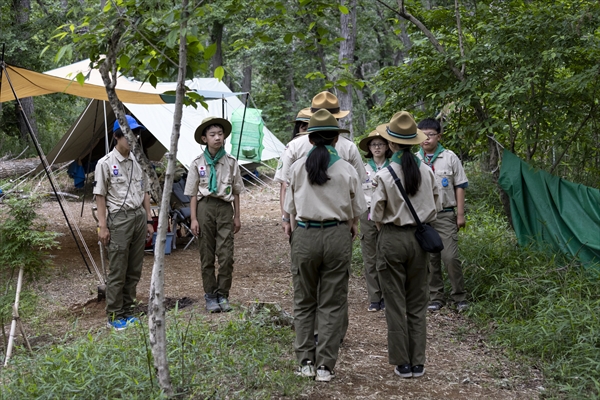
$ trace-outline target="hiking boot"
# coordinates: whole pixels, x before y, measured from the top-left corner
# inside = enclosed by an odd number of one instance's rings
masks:
[[[412,373],[412,377],[414,378],[418,378],[423,376],[425,370],[423,365],[415,365],[414,367],[413,365],[411,369]]]
[[[315,369],[310,360],[304,360],[302,363],[295,372],[296,375],[303,377],[314,378],[316,375]]]
[[[439,302],[433,301],[435,302],[431,302],[428,307],[428,310],[432,312],[436,312],[440,310],[443,306],[444,305]]]
[[[457,310],[459,313],[462,312],[466,311],[469,307],[469,303],[465,300],[461,301],[459,301],[456,305]]]
[[[206,310],[210,313],[216,313],[221,312],[221,308],[220,306],[216,295],[213,295],[205,294],[206,306]]]
[[[127,327],[127,321],[122,318],[118,318],[120,319],[109,320],[107,323],[107,327],[111,328],[117,331],[125,330]]]
[[[403,378],[411,378],[413,375],[410,364],[406,364],[402,365],[396,366],[394,371],[396,375],[397,375]]]
[[[381,299],[379,305],[381,310],[384,311],[385,311],[385,304],[384,299]]]
[[[334,372],[329,370],[326,366],[320,366],[317,370],[315,380],[321,382],[329,382],[336,377]]]
[[[222,312],[227,312],[232,311],[232,308],[229,303],[227,298],[223,296],[219,295],[218,294],[217,298],[219,306]]]
[[[380,311],[380,303],[378,302],[371,302],[370,305],[367,310],[369,312],[375,312]]]

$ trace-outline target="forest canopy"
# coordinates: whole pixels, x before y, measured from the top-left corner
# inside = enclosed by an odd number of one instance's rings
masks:
[[[588,186],[599,187],[600,176],[598,91],[600,84],[600,4],[596,1],[458,1],[440,0],[374,1],[342,0],[338,2],[257,0],[249,3],[239,0],[221,0],[213,2],[193,2],[188,39],[188,77],[219,76],[235,91],[248,90],[256,106],[262,109],[267,125],[285,142],[291,132],[290,120],[319,90],[331,90],[339,96],[342,107],[353,110],[348,122],[355,137],[361,137],[400,109],[409,110],[418,119],[436,115],[444,122],[444,143],[464,160],[482,160],[490,172],[497,171],[502,146],[540,169]],[[2,3],[0,35],[5,43],[4,61],[40,72],[86,58],[97,61],[110,40],[110,30],[122,25],[126,44],[116,62],[123,73],[151,83],[174,80],[177,62],[177,3],[127,0],[93,2],[82,0],[20,0]],[[86,101],[64,95],[54,95],[24,100],[24,107],[44,147],[48,149],[75,119]],[[0,155],[18,155],[27,145],[24,124],[11,101],[0,109]],[[30,149],[22,157],[34,155]]]

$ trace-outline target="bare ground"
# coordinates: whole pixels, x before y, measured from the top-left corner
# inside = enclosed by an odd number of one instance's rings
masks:
[[[426,373],[421,379],[402,379],[396,376],[387,358],[386,322],[383,312],[371,313],[366,311],[368,304],[366,285],[363,276],[352,276],[350,280],[349,303],[349,327],[336,368],[336,379],[328,384],[312,383],[303,398],[320,399],[538,399],[544,377],[535,367],[510,360],[501,349],[491,347],[466,316],[445,308],[440,313],[428,315],[427,354]],[[280,226],[280,216],[277,192],[274,187],[270,189],[251,188],[241,197],[242,215],[242,229],[235,237],[235,272],[230,298],[234,306],[244,305],[251,301],[276,302],[291,314],[292,304],[289,246]],[[38,290],[47,305],[47,314],[54,323],[43,322],[47,333],[33,339],[41,343],[51,341],[53,337],[61,337],[76,324],[78,331],[102,328],[105,323],[104,302],[96,302],[98,279],[88,273],[65,223],[57,203],[50,201],[44,204],[42,211],[56,231],[65,233],[60,239],[61,249],[53,252],[55,267],[50,276],[38,284]],[[171,255],[165,257],[165,296],[174,299],[185,299],[186,304],[193,304],[194,312],[204,312],[198,249],[196,243],[183,251],[184,241],[179,240]],[[91,254],[101,268],[95,225],[91,212],[91,206],[88,199],[81,218],[81,203],[68,203],[85,238]],[[142,279],[138,287],[138,300],[147,302],[153,258],[150,254],[145,257]],[[215,320],[230,318],[231,313],[210,315]]]

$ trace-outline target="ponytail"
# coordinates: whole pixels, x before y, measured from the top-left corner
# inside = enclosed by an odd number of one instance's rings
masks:
[[[312,143],[316,146],[308,156],[305,164],[305,168],[308,174],[308,179],[311,185],[323,185],[330,179],[326,172],[329,164],[330,158],[329,152],[325,146],[332,144],[335,138],[327,139],[316,133],[310,133],[309,137]]]
[[[421,181],[421,175],[419,167],[411,150],[411,146],[401,147],[402,154],[401,161],[401,166],[404,173],[405,189],[408,195],[412,196],[416,194],[419,188]]]

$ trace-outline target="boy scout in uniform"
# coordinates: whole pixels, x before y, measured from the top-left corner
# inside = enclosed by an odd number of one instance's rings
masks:
[[[125,329],[128,324],[138,321],[131,314],[136,296],[136,287],[141,276],[145,244],[148,236],[153,234],[153,222],[150,218],[150,199],[147,178],[138,162],[130,152],[130,145],[116,120],[113,129],[117,144],[111,152],[98,161],[95,171],[95,180],[93,192],[96,196],[99,225],[99,239],[103,245],[107,247],[109,266],[109,273],[106,288],[106,309],[108,317],[108,326],[118,330]],[[145,128],[137,123],[129,114],[126,118],[131,129],[136,135]]]
[[[444,290],[444,283],[442,273],[442,260],[446,268],[452,289],[451,297],[460,313],[468,308],[461,261],[459,259],[458,242],[458,230],[465,226],[464,206],[465,202],[465,190],[468,186],[468,181],[460,160],[455,153],[444,148],[439,142],[441,135],[441,126],[437,120],[429,118],[420,122],[418,126],[427,136],[416,156],[433,170],[440,190],[443,210],[437,214],[437,219],[431,224],[439,233],[445,246],[441,253],[431,254],[429,280],[430,298],[429,311],[439,311],[445,305]]]
[[[224,151],[224,144],[232,129],[230,122],[222,118],[207,117],[195,131],[195,141],[206,146],[205,151],[195,159],[190,166],[185,188],[184,194],[190,197],[191,223],[191,232],[199,238],[202,278],[207,311],[211,313],[232,311],[228,299],[232,281],[234,245],[233,247],[233,235],[241,229],[239,194],[243,191],[244,186],[236,159]],[[219,268],[215,277],[215,256],[218,256]]]
[[[376,249],[378,231],[374,223],[371,219],[370,212],[371,195],[373,191],[372,181],[380,170],[387,167],[389,165],[392,154],[386,139],[381,136],[377,131],[372,131],[368,136],[362,139],[359,143],[359,148],[366,153],[365,158],[368,160],[364,167],[365,168],[366,178],[362,185],[367,205],[367,211],[361,215],[360,222],[360,239],[364,268],[364,272],[370,304],[366,311],[373,312],[385,310],[385,302],[382,296],[381,288],[376,267],[377,256]]]
[[[371,218],[376,224],[379,230],[377,241],[377,269],[380,283],[386,305],[386,319],[388,327],[388,355],[389,363],[395,366],[394,373],[404,378],[420,377],[424,375],[425,356],[427,335],[426,320],[428,297],[427,269],[429,254],[422,249],[415,238],[416,222],[388,167],[398,176],[417,215],[422,223],[430,223],[435,220],[437,211],[441,209],[438,190],[433,172],[412,154],[412,146],[421,143],[426,137],[408,112],[402,111],[395,114],[388,124],[379,125],[376,129],[387,141],[393,153],[390,166],[381,170],[375,177],[373,183],[374,189],[371,199]]]
[[[358,174],[349,163],[339,157],[335,149],[339,133],[346,131],[338,128],[336,119],[327,110],[319,110],[310,119],[308,130],[310,139],[314,144],[312,151],[292,166],[285,201],[285,212],[294,215],[298,226],[292,233],[290,221],[284,221],[284,231],[290,236],[294,295],[294,322],[296,334],[295,351],[300,364],[297,374],[328,383],[334,376],[334,370],[347,318],[347,299],[352,247],[352,239],[356,236],[359,217],[367,207]],[[319,342],[316,346],[313,337],[313,329],[318,319]]]

